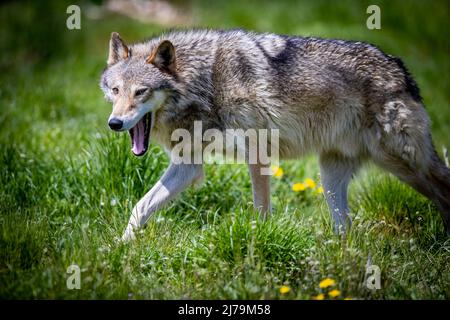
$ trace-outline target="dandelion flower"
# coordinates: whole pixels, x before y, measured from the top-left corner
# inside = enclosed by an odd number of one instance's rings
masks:
[[[335,284],[335,280],[334,280],[330,278],[327,278],[323,280],[319,283],[319,287],[322,288],[326,288]]]
[[[281,286],[279,290],[281,294],[285,294],[289,292],[290,292],[290,288],[288,286],[282,285],[284,286]]]
[[[312,189],[314,189],[316,187],[316,183],[310,178],[305,179],[305,182],[304,182],[306,186]]]
[[[283,175],[283,169],[280,167],[276,166],[272,166],[272,170],[273,176],[275,176],[277,178],[281,178]]]
[[[325,297],[324,294],[318,294],[318,295],[313,297],[314,300],[324,300]]]
[[[294,185],[293,183],[292,190],[295,192],[303,191],[307,188],[305,184],[303,183],[295,183]]]
[[[336,289],[333,290],[328,293],[328,295],[333,298],[334,298],[340,295],[340,291]]]
[[[316,189],[316,193],[319,194],[323,194],[324,190],[323,187],[319,187]]]

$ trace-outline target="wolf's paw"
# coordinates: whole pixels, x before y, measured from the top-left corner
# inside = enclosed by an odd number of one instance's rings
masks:
[[[132,228],[127,228],[122,236],[120,240],[121,243],[125,243],[130,241],[135,240],[135,234]]]
[[[334,233],[337,235],[344,237],[346,236],[350,229],[352,224],[352,220],[350,216],[346,214],[347,215],[335,215],[334,218],[334,227],[333,225]]]

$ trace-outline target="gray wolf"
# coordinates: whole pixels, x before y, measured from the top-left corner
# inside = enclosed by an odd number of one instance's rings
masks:
[[[230,128],[279,129],[279,154],[281,159],[293,159],[310,152],[318,154],[322,182],[336,232],[345,233],[351,223],[347,198],[347,188],[350,180],[364,162],[370,160],[391,173],[433,201],[441,213],[447,232],[450,232],[450,171],[439,157],[432,143],[429,120],[416,84],[400,59],[384,53],[368,43],[248,32],[241,30],[218,31],[206,30],[191,30],[170,32],[140,43],[126,45],[117,33],[112,33],[106,70],[102,74],[100,84],[105,96],[114,105],[108,124],[115,131],[129,131],[132,142],[132,152],[138,156],[145,154],[151,137],[169,152],[175,146],[170,134],[176,129],[183,128],[191,132],[195,121],[201,121],[204,129],[213,128],[220,130]],[[123,237],[124,240],[133,238],[135,230],[144,225],[150,216],[187,187],[203,178],[202,164],[171,164],[162,177],[135,206]],[[255,208],[265,216],[270,210],[269,177],[261,174],[261,163],[249,164]]]

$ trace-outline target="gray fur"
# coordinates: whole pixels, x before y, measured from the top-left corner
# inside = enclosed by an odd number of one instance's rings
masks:
[[[102,74],[101,86],[106,97],[114,103],[113,115],[120,117],[137,112],[136,107],[151,100],[155,92],[164,92],[164,102],[150,108],[154,115],[154,125],[151,132],[152,138],[169,150],[174,146],[170,138],[173,129],[182,128],[192,131],[194,120],[202,121],[204,130],[211,128],[280,129],[279,155],[283,159],[292,159],[313,152],[319,155],[323,182],[327,199],[337,230],[349,226],[347,198],[347,185],[361,163],[369,159],[394,174],[433,201],[440,210],[448,232],[450,232],[450,171],[437,156],[431,140],[429,121],[417,86],[400,59],[386,54],[372,45],[360,42],[253,33],[240,30],[223,31],[193,30],[171,32],[141,43],[134,44],[123,50],[120,38],[112,36],[110,49],[129,53],[125,59],[113,52],[108,55],[117,58]],[[173,44],[175,59],[169,68],[162,68],[160,62],[156,64],[150,57],[158,52],[158,45],[166,40]],[[268,191],[267,182],[253,185],[256,203],[266,203],[261,209],[268,212],[271,202],[257,194]],[[144,98],[133,99],[133,88],[143,85],[150,88]],[[117,98],[111,95],[112,86],[120,86],[120,93]]]

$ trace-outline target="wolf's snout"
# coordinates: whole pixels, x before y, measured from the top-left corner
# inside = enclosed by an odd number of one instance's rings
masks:
[[[113,130],[118,131],[122,129],[123,125],[123,121],[117,118],[111,118],[108,123],[109,127]]]

